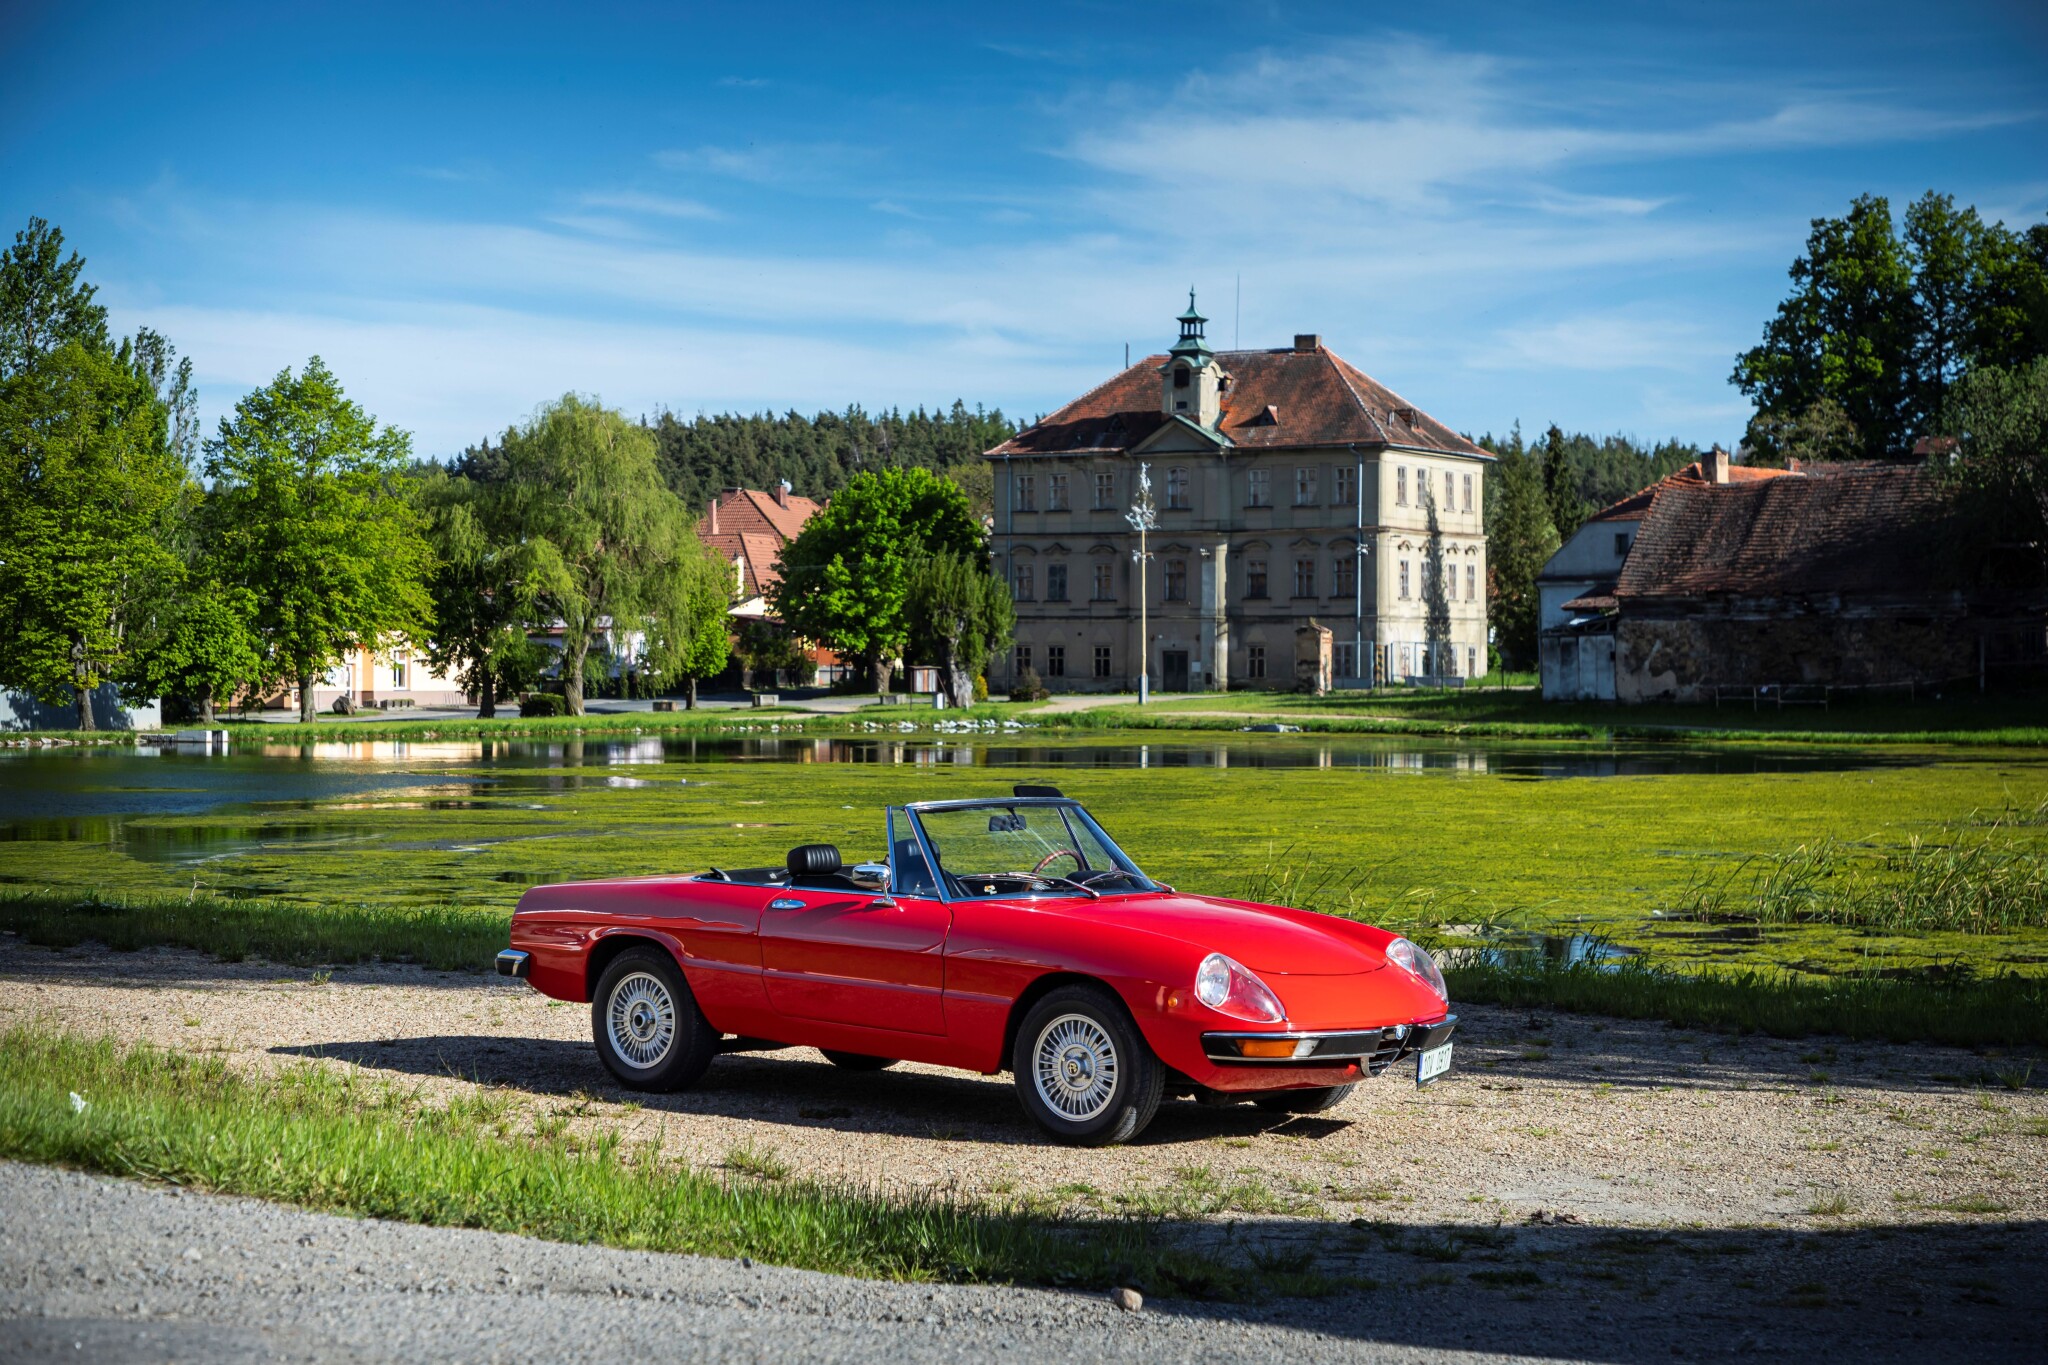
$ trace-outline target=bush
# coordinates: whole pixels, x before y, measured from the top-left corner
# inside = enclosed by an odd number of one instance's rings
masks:
[[[981,672],[976,672],[973,677],[972,684],[972,698],[975,703],[986,702],[989,698],[989,690],[986,675]]]
[[[1010,694],[1010,700],[1014,702],[1046,700],[1051,695],[1034,669],[1028,668],[1015,681]]]
[[[568,714],[567,699],[558,693],[525,693],[520,699],[520,714],[523,718],[564,716]]]

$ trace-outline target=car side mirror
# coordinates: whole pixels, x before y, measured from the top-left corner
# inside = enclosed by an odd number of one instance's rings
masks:
[[[887,894],[891,883],[891,871],[886,863],[865,862],[855,865],[850,871],[849,876],[855,886],[863,890]]]

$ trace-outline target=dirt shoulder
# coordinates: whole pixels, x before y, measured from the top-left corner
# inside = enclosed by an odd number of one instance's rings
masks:
[[[1367,1084],[1331,1114],[1283,1120],[1251,1108],[1169,1103],[1138,1143],[1102,1151],[1048,1145],[1020,1113],[1008,1081],[910,1065],[863,1077],[838,1071],[809,1049],[721,1057],[699,1090],[672,1096],[635,1095],[612,1084],[591,1050],[587,1008],[550,1002],[519,982],[390,966],[311,972],[256,963],[226,964],[178,949],[118,954],[92,947],[55,953],[0,936],[0,1019],[218,1053],[235,1066],[260,1071],[309,1060],[443,1093],[493,1086],[533,1121],[606,1128],[698,1168],[720,1168],[738,1147],[774,1157],[797,1174],[887,1188],[922,1186],[1049,1207],[1384,1225],[1488,1227],[1558,1219],[1611,1228],[1825,1230],[1860,1224],[1958,1224],[2048,1219],[2048,1070],[2040,1059],[1930,1047],[1725,1037],[1649,1024],[1481,1007],[1463,1007],[1454,1077],[1422,1092],[1395,1074]]]

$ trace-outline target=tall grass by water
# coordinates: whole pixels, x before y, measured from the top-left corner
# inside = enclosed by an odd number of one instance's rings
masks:
[[[1699,880],[1677,906],[1680,917],[1713,923],[1742,922],[1769,925],[1832,924],[1862,927],[1895,934],[1941,931],[1969,934],[1994,934],[2048,926],[2048,860],[2033,849],[1993,837],[1962,844],[1931,844],[1915,839],[1902,850],[1870,854],[1824,838],[1782,854],[1751,857],[1726,875]]]
[[[416,1090],[305,1064],[263,1079],[243,1076],[216,1059],[16,1027],[0,1036],[0,1156],[276,1200],[319,1210],[437,1225],[483,1228],[565,1242],[735,1257],[866,1277],[1090,1286],[1138,1282],[1157,1292],[1212,1296],[1317,1289],[1307,1276],[1283,1285],[1172,1246],[1154,1223],[1130,1220],[1058,1220],[925,1193],[896,1193],[796,1179],[714,1175],[661,1162],[654,1146],[629,1150],[613,1132],[590,1137],[528,1124],[502,1096],[430,1100]]]

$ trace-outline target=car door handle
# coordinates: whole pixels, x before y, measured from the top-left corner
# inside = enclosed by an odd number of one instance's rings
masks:
[[[786,897],[778,897],[768,902],[768,908],[772,910],[797,910],[805,908],[806,902],[798,898]]]

